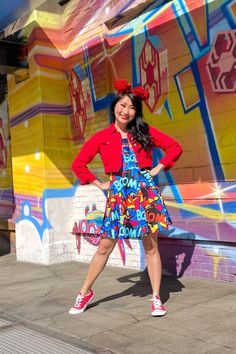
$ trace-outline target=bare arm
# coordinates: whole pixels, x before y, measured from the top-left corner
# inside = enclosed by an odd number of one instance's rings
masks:
[[[92,182],[91,183],[102,190],[108,190],[110,187],[110,183],[109,181],[105,182],[100,182],[100,181],[96,179],[97,180],[95,180]]]

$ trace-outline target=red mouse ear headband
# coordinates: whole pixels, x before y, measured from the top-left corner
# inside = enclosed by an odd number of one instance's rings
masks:
[[[149,97],[150,96],[148,91],[141,86],[133,87],[135,88],[131,89],[131,84],[129,83],[125,80],[121,79],[122,80],[115,80],[114,83],[114,88],[120,93],[130,92],[134,94],[134,95],[142,100],[147,100]]]

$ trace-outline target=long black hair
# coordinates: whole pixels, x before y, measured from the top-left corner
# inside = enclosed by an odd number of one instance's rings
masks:
[[[135,118],[130,122],[128,123],[127,127],[130,134],[133,142],[135,143],[139,143],[141,146],[145,151],[149,151],[151,150],[153,145],[151,136],[150,135],[149,131],[149,127],[147,123],[143,121],[142,101],[141,99],[130,92],[123,92],[117,94],[111,105],[111,109],[113,124],[115,121],[115,115],[114,111],[116,103],[122,98],[125,96],[128,96],[136,110]]]

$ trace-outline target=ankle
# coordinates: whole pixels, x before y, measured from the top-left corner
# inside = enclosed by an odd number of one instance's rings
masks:
[[[83,296],[86,296],[90,293],[91,289],[83,291],[85,290],[81,289],[79,293]]]

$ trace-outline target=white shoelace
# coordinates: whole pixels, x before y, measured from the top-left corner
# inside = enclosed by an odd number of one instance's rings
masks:
[[[156,298],[153,298],[149,300],[152,301],[154,305],[155,308],[162,308],[163,305],[162,304],[161,300]]]
[[[77,307],[81,304],[85,296],[84,296],[80,294],[79,294],[76,299],[75,304],[74,306]]]

